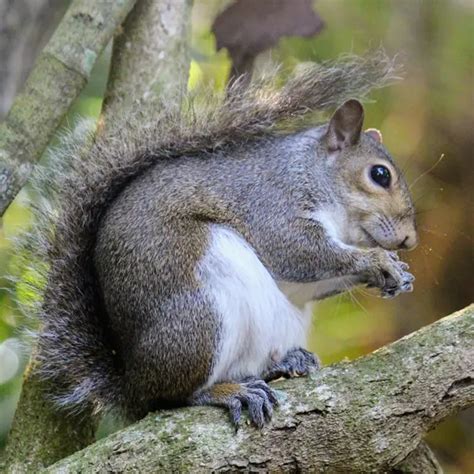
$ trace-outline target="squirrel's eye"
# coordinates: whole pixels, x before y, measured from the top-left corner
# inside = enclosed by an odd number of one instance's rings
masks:
[[[389,188],[391,181],[391,174],[388,168],[384,166],[380,165],[376,165],[371,168],[370,175],[373,181],[384,188]]]

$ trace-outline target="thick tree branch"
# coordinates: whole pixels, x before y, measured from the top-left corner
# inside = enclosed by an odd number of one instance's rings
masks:
[[[425,466],[431,472],[438,472],[439,466],[422,442],[424,434],[446,417],[474,403],[474,305],[466,308],[371,354],[349,363],[344,362],[326,368],[311,378],[278,382],[274,386],[281,392],[281,406],[275,413],[273,422],[263,432],[244,425],[236,434],[222,410],[209,408],[187,408],[150,414],[140,422],[112,435],[52,466],[49,472],[120,472],[137,470],[143,472],[187,472],[261,469],[273,471],[334,472],[360,472],[387,471],[402,463],[398,472],[409,472],[411,466]]]
[[[136,0],[74,0],[46,47],[40,55],[22,91],[16,98],[4,122],[0,124],[0,217],[25,183],[32,169],[33,165],[40,157],[64,115],[87,81],[97,57],[112,37],[113,33],[124,19]]]
[[[119,127],[126,125],[131,116],[138,117],[145,127],[147,121],[156,117],[159,98],[166,97],[170,103],[178,107],[187,86],[190,57],[189,46],[191,12],[192,0],[139,0],[124,24],[124,34],[118,36],[114,41],[113,54],[108,85],[104,101],[102,124],[110,132]]]
[[[389,472],[393,474],[442,474],[443,471],[436,458],[426,443],[422,442],[409,456],[400,463],[396,465],[396,467]]]

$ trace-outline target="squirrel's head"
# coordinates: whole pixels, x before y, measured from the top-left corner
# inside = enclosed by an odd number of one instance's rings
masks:
[[[339,107],[330,121],[323,142],[327,150],[327,164],[330,177],[338,182],[334,189],[345,190],[335,197],[344,215],[337,224],[346,244],[369,247],[380,247],[392,250],[411,250],[417,245],[417,237],[414,208],[408,185],[402,173],[382,144],[382,136],[376,129],[362,131],[364,112],[362,105],[356,100],[349,100]]]

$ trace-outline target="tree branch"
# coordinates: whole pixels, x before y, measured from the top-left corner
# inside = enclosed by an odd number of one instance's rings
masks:
[[[113,54],[108,85],[105,96],[101,123],[109,132],[124,125],[133,116],[138,116],[143,124],[155,117],[159,97],[166,97],[170,103],[179,107],[187,86],[190,58],[189,43],[192,0],[139,0],[124,24],[124,34],[118,36],[114,42]]]
[[[422,442],[407,458],[398,464],[394,469],[390,471],[393,474],[416,474],[420,473],[425,474],[442,474],[443,471],[436,458],[426,443]]]
[[[25,183],[35,163],[40,157],[64,115],[87,81],[97,57],[112,37],[113,33],[124,19],[136,0],[113,1],[109,0],[74,0],[51,39],[39,57],[34,68],[26,82],[22,93],[17,96],[4,122],[0,124],[0,217]]]
[[[52,466],[48,472],[101,472],[105,471],[187,472],[261,469],[270,471],[337,472],[358,472],[387,471],[398,465],[397,472],[409,472],[412,467],[423,466],[430,472],[439,472],[439,467],[422,440],[425,433],[445,418],[474,403],[474,350],[472,342],[474,335],[474,305],[460,311],[353,362],[343,362],[326,368],[310,378],[277,382],[273,385],[281,393],[281,407],[276,410],[273,422],[261,432],[250,426],[244,426],[235,434],[223,411],[210,408],[187,408],[150,414],[140,422],[110,436]]]

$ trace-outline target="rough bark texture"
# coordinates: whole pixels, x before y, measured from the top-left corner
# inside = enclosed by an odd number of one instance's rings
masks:
[[[64,115],[87,81],[98,56],[109,41],[118,25],[123,21],[135,2],[134,0],[74,0],[48,44],[39,57],[22,91],[16,98],[4,122],[0,124],[0,217],[28,179],[34,163],[38,160]]]
[[[192,0],[140,0],[127,18],[124,27],[124,34],[119,35],[114,41],[113,54],[108,85],[104,102],[102,124],[108,132],[112,132],[114,128],[122,126],[131,115],[138,116],[144,125],[155,116],[159,97],[166,97],[179,108],[180,98],[186,92],[189,68],[189,43]]]
[[[422,442],[408,457],[394,468],[390,470],[390,474],[400,474],[404,473],[417,474],[442,474],[443,471],[435,456],[427,445]]]
[[[353,362],[344,362],[326,368],[311,378],[278,382],[274,384],[281,397],[281,406],[275,413],[273,422],[261,432],[250,426],[244,426],[236,433],[230,425],[223,410],[208,408],[187,408],[150,414],[142,421],[110,436],[50,467],[49,472],[183,472],[218,471],[347,472],[439,472],[439,466],[427,447],[421,442],[425,433],[446,417],[474,403],[474,305],[460,311]]]

